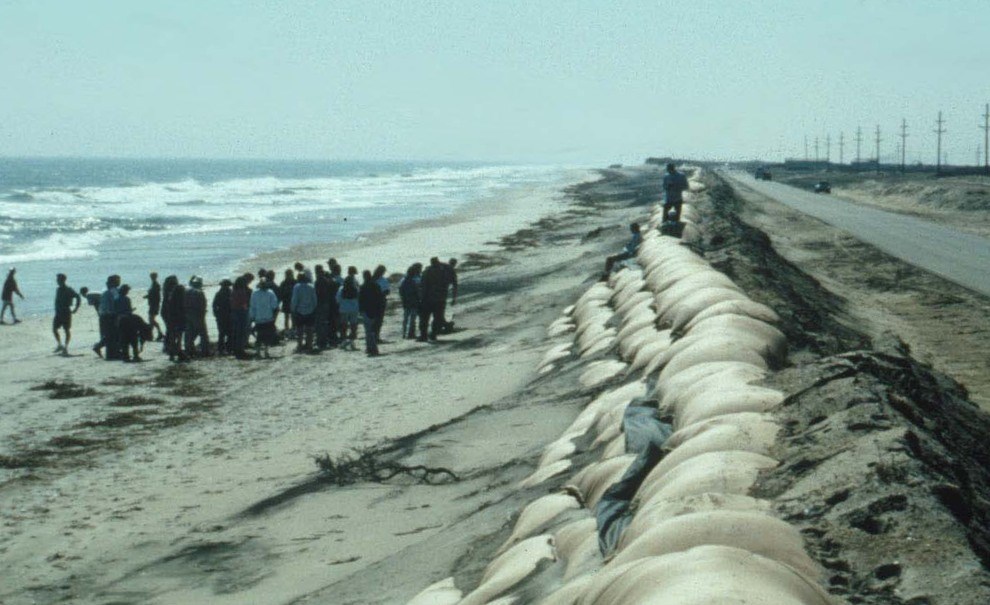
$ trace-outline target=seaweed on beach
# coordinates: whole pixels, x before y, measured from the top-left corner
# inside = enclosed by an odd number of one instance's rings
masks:
[[[432,485],[459,481],[459,477],[451,470],[441,467],[429,467],[422,465],[406,465],[392,461],[381,460],[380,453],[372,449],[357,449],[334,458],[327,454],[314,457],[323,479],[338,486],[350,485],[362,482],[384,483],[396,477],[403,476],[411,478],[420,483]]]
[[[169,394],[180,397],[203,397],[213,393],[199,382],[203,379],[203,373],[186,364],[174,364],[158,372],[151,384],[155,387],[163,389],[169,389]]]
[[[70,381],[50,380],[30,388],[33,391],[49,391],[49,399],[71,399],[92,396],[98,394],[95,389],[74,383]]]
[[[128,407],[151,406],[156,406],[161,405],[166,402],[160,399],[151,397],[147,397],[139,395],[128,395],[117,398],[108,405],[115,407]]]

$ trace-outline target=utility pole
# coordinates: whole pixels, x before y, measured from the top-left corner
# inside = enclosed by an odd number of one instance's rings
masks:
[[[856,138],[856,162],[858,165],[861,161],[861,154],[862,132],[862,127],[857,127]]]
[[[984,122],[982,128],[984,131],[983,158],[984,156],[984,170],[987,175],[990,175],[990,157],[988,157],[988,151],[990,151],[990,103],[985,105]]]
[[[900,133],[901,141],[901,173],[905,173],[906,157],[906,138],[908,137],[906,119],[902,119],[901,130],[901,135]]]
[[[937,121],[937,129],[934,131],[937,135],[937,167],[936,174],[941,175],[942,157],[942,136],[946,131],[943,126],[944,122],[942,116],[942,112],[939,110]]]
[[[839,165],[843,164],[844,158],[844,132],[840,132],[839,139]]]
[[[976,160],[975,164],[978,168],[979,167],[981,155],[981,146],[978,144],[976,148],[976,157],[975,155]]]
[[[880,149],[881,135],[880,126],[877,124],[875,132],[876,156],[876,170],[877,174],[880,174]]]
[[[808,138],[806,134],[804,137],[804,160],[806,161],[809,159],[808,154],[809,147],[808,146]]]
[[[819,160],[819,138],[815,136],[814,145],[815,161],[818,162]]]
[[[826,140],[826,164],[830,164],[831,142],[831,135],[827,133]]]

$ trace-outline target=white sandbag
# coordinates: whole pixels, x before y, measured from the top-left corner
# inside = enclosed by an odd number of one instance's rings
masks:
[[[693,278],[686,278],[678,282],[656,297],[657,312],[663,322],[672,323],[675,317],[682,315],[687,315],[691,317],[707,307],[722,301],[747,299],[748,297],[735,286],[729,286],[724,283],[726,278],[712,278],[719,273],[712,273],[704,275],[699,275],[697,279]]]
[[[739,548],[789,566],[808,578],[817,578],[821,571],[804,551],[803,540],[799,532],[786,522],[763,513],[748,511],[715,510],[699,512],[676,516],[651,528],[632,541],[614,557],[610,564],[617,565],[648,557],[683,551],[702,545],[718,545]]]
[[[537,467],[540,468],[550,465],[567,458],[576,452],[577,448],[571,438],[560,438],[545,447],[542,455]]]
[[[523,540],[499,556],[487,567],[480,584],[476,589],[464,597],[459,605],[484,605],[511,588],[535,571],[540,562],[544,560],[556,560],[552,536],[542,535]]]
[[[657,340],[663,340],[664,347],[658,347],[654,352],[653,356],[648,360],[642,372],[642,377],[647,378],[655,374],[660,368],[665,361],[665,354],[673,344],[673,342],[671,330],[662,330],[657,333]]]
[[[631,373],[645,368],[653,362],[660,354],[669,349],[672,344],[669,332],[665,333],[658,332],[653,340],[647,341],[635,351],[635,356],[628,370]],[[644,373],[644,377],[648,374]]]
[[[718,333],[729,330],[735,330],[758,336],[770,343],[775,350],[786,350],[787,342],[786,336],[777,328],[763,321],[742,315],[724,314],[710,317],[706,320],[695,323],[688,334],[694,335]]]
[[[624,320],[629,316],[631,311],[644,303],[648,303],[645,308],[649,308],[652,303],[653,297],[649,292],[643,291],[635,293],[620,305],[616,306],[615,310]]]
[[[609,441],[602,452],[602,459],[607,459],[622,455],[622,454],[626,453],[625,446],[625,434],[619,434]]]
[[[460,600],[462,596],[462,592],[456,588],[453,577],[449,577],[431,585],[418,594],[406,604],[409,605],[456,605]]]
[[[664,473],[690,458],[711,452],[726,451],[746,451],[768,456],[772,453],[780,426],[764,417],[759,423],[742,426],[735,424],[714,424],[672,449],[657,465],[657,473]],[[707,424],[703,422],[694,424],[687,428],[696,427]],[[737,420],[741,414],[732,414]]]
[[[711,430],[724,426],[730,425],[738,428],[750,435],[752,439],[761,441],[774,440],[779,430],[779,426],[772,413],[748,412],[740,412],[731,414],[718,416],[685,426],[671,434],[665,442],[664,447],[671,450],[676,449]]]
[[[629,362],[634,358],[637,351],[647,342],[654,341],[659,333],[651,323],[641,327],[635,332],[623,338],[619,336],[619,352],[621,357]]]
[[[785,398],[784,394],[773,389],[754,386],[746,386],[734,391],[721,392],[712,394],[702,394],[682,404],[679,413],[674,416],[674,428],[679,429],[701,421],[723,415],[744,412],[768,412],[779,407]]]
[[[572,552],[571,555],[565,562],[563,578],[566,581],[585,574],[596,571],[601,568],[603,561],[599,546],[597,533],[593,533],[584,538],[576,547]]]
[[[592,579],[593,575],[589,573],[574,578],[548,595],[542,600],[538,601],[538,605],[575,605],[590,583]]]
[[[583,372],[579,378],[579,382],[583,388],[588,389],[594,388],[618,376],[624,372],[628,365],[623,362],[615,360],[603,360],[590,363],[587,369]]]
[[[496,555],[503,553],[519,541],[530,537],[542,527],[566,511],[580,509],[582,506],[575,496],[566,492],[558,492],[537,499],[530,503],[520,513],[513,530],[506,542],[496,551]]]
[[[677,376],[661,394],[656,388],[652,395],[660,400],[659,408],[665,412],[674,413],[680,404],[704,392],[714,393],[731,390],[762,380],[766,376],[766,371],[752,365],[730,362],[715,362],[715,364],[701,364]]]
[[[625,323],[620,329],[617,334],[617,339],[622,340],[645,327],[653,327],[656,317],[655,313],[647,312],[639,314],[634,318]]]
[[[547,351],[538,366],[538,369],[550,364],[557,360],[570,356],[571,354],[570,350],[573,345],[570,343],[564,343],[553,347]]]
[[[646,395],[646,384],[640,381],[633,381],[624,385],[602,393],[588,404],[578,415],[560,439],[575,439],[586,433],[588,429],[594,426],[600,417],[616,406],[624,406],[634,399]]]
[[[593,510],[604,491],[622,476],[636,456],[635,454],[624,454],[624,455],[594,463],[590,465],[574,476],[567,486],[573,486],[582,497],[587,507]]]
[[[562,324],[548,328],[548,336],[552,338],[574,331],[576,328],[575,324],[571,323],[565,323],[567,324]]]
[[[696,343],[692,346],[680,351],[665,364],[658,377],[658,381],[664,381],[684,370],[698,364],[722,361],[728,361],[746,363],[765,369],[769,366],[767,359],[773,357],[763,343],[752,343],[731,338],[729,339],[712,339]]]
[[[552,477],[560,474],[569,469],[572,465],[571,459],[563,459],[558,461],[536,469],[531,475],[521,481],[518,485],[518,489],[525,489],[542,483]]]
[[[695,314],[691,320],[681,327],[676,320],[674,324],[675,329],[691,330],[694,325],[711,317],[726,314],[743,315],[771,324],[779,323],[779,316],[770,307],[749,299],[740,299],[719,302]]]
[[[622,288],[617,290],[611,301],[613,306],[617,307],[628,301],[645,287],[646,283],[643,279],[637,279],[633,280],[630,280],[623,284]]]
[[[562,314],[565,316],[570,316],[573,312],[575,305],[571,304],[573,305],[569,305],[563,309]]]
[[[595,575],[578,601],[578,605],[811,605],[834,605],[832,599],[818,584],[787,565],[738,548],[714,545],[706,545],[675,553],[645,558],[623,565],[610,565]]]
[[[593,342],[587,348],[582,351],[581,356],[582,359],[589,359],[613,348],[617,340],[611,331],[604,334]]]
[[[731,452],[712,452],[693,457],[660,474],[653,471],[645,478],[636,496],[636,501],[647,502],[654,498],[674,499],[708,492],[738,494],[747,494],[755,483],[760,472],[777,466],[779,462],[767,456],[746,452],[729,451]]]
[[[655,499],[641,505],[620,538],[616,550],[622,550],[631,542],[647,531],[665,521],[677,516],[692,513],[721,510],[745,511],[769,514],[772,507],[770,501],[754,498],[748,495],[734,494],[705,493],[674,500]]]
[[[682,372],[670,375],[662,380],[658,380],[651,396],[661,399],[661,406],[666,407],[670,405],[671,398],[678,397],[694,385],[710,378],[714,380],[724,372],[728,382],[738,378],[747,383],[763,378],[766,374],[765,366],[756,366],[747,363],[734,361],[716,361],[698,364]],[[752,375],[752,379],[746,378]]]
[[[580,546],[588,537],[597,536],[597,523],[595,517],[588,511],[588,517],[568,523],[560,527],[554,534],[556,551],[559,558],[566,561],[575,557]]]
[[[702,240],[702,233],[698,226],[695,223],[687,221],[683,221],[683,226],[681,234],[681,240],[688,244],[693,244]]]

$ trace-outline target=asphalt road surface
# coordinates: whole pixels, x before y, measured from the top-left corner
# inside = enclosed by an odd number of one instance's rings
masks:
[[[848,232],[855,237],[911,264],[929,271],[982,294],[990,296],[990,239],[960,231],[910,216],[888,212],[844,201],[827,194],[817,194],[777,182],[759,181],[749,174],[738,172],[721,172],[734,187],[745,187]]]

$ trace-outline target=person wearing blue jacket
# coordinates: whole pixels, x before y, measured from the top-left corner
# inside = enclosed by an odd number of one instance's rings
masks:
[[[638,222],[635,222],[630,225],[630,230],[632,234],[631,238],[621,253],[607,257],[605,268],[604,279],[607,279],[615,263],[620,261],[629,259],[634,257],[642,240],[641,232],[641,228]]]
[[[664,221],[668,220],[674,223],[679,223],[683,201],[683,191],[687,190],[689,186],[688,180],[684,174],[677,171],[674,163],[667,163],[666,168],[667,174],[663,177],[662,184],[664,195],[663,207],[664,213]]]
[[[290,305],[297,334],[297,352],[312,351],[316,317],[317,297],[314,285],[312,272],[306,268],[294,286]]]

